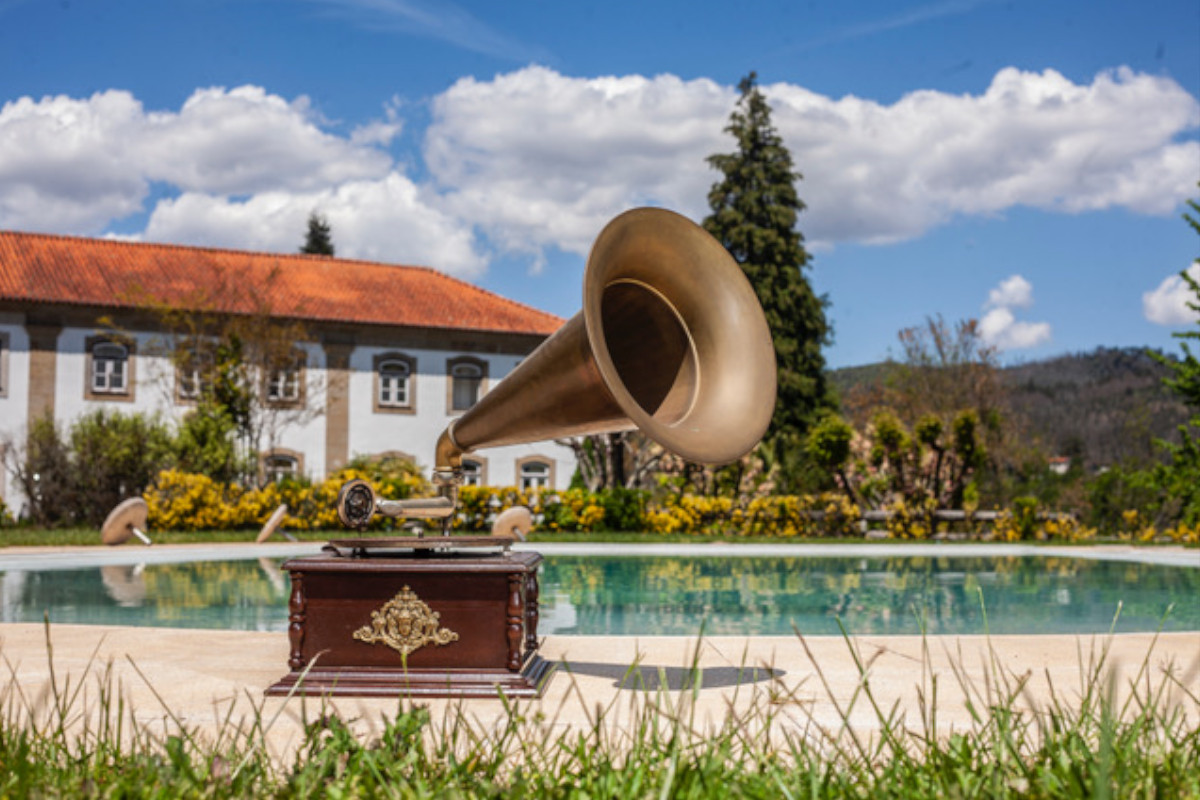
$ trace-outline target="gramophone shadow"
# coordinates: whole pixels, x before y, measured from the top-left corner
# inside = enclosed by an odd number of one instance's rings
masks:
[[[563,661],[559,665],[559,670],[567,674],[592,676],[613,680],[613,688],[638,691],[663,689],[677,691],[695,688],[698,676],[700,688],[723,688],[767,682],[786,676],[786,670],[763,666],[727,666],[702,668],[657,666],[648,664],[629,665],[616,663]]]

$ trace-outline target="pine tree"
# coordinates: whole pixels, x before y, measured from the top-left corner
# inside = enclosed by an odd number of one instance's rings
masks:
[[[1181,340],[1184,357],[1178,361],[1167,360],[1156,354],[1151,353],[1173,371],[1173,376],[1165,381],[1166,385],[1178,394],[1196,416],[1192,424],[1200,426],[1200,361],[1188,345],[1188,341],[1200,340],[1200,330],[1191,330],[1172,334]],[[1185,269],[1179,275],[1189,288],[1194,299],[1187,303],[1188,309],[1200,314],[1200,283]],[[1196,233],[1200,236],[1200,203],[1196,200],[1187,200],[1187,205],[1190,211],[1184,211],[1183,218]],[[1193,263],[1200,267],[1200,258],[1196,258]]]
[[[1172,334],[1182,340],[1183,357],[1176,359],[1169,359],[1151,350],[1151,355],[1169,368],[1172,374],[1163,381],[1188,407],[1193,414],[1187,424],[1178,427],[1179,442],[1158,441],[1168,454],[1168,463],[1157,465],[1154,472],[1159,486],[1166,494],[1165,507],[1173,511],[1176,518],[1190,525],[1200,525],[1200,412],[1200,359],[1189,345],[1189,341],[1200,340],[1200,330],[1193,329]],[[1200,283],[1185,269],[1179,274],[1192,293],[1193,299],[1187,303],[1188,309],[1200,314]],[[1183,218],[1196,233],[1200,235],[1200,201],[1187,200],[1189,211],[1185,211]],[[1200,266],[1200,257],[1192,263]]]
[[[335,256],[335,251],[331,235],[331,228],[326,219],[314,211],[309,215],[305,243],[300,249],[300,253],[329,256]]]
[[[772,334],[778,365],[778,392],[775,412],[765,440],[787,483],[795,484],[806,432],[833,403],[826,379],[822,346],[830,341],[831,332],[825,317],[826,299],[815,294],[804,273],[810,260],[797,227],[798,214],[806,207],[797,194],[795,183],[802,176],[794,170],[792,158],[772,124],[768,104],[756,84],[756,74],[752,72],[738,84],[741,96],[725,130],[737,140],[737,152],[710,156],[706,161],[724,175],[708,192],[711,211],[703,226],[728,249],[754,286]]]

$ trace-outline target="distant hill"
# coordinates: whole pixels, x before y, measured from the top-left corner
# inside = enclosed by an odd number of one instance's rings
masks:
[[[1000,375],[1008,389],[1007,403],[1010,417],[1033,443],[1037,443],[1047,456],[1064,455],[1082,459],[1088,471],[1126,460],[1160,457],[1152,442],[1156,438],[1175,440],[1177,427],[1189,418],[1188,410],[1161,382],[1169,370],[1152,358],[1143,348],[1101,348],[1091,352],[1069,355],[1003,368]],[[886,380],[891,366],[890,362],[833,370],[829,378],[842,397],[864,392]]]

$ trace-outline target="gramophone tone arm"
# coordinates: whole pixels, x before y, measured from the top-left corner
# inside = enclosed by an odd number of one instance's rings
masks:
[[[339,519],[347,527],[364,531],[372,516],[376,514],[397,518],[428,519],[443,519],[445,528],[455,511],[455,495],[453,486],[438,497],[397,500],[385,500],[378,498],[368,482],[360,478],[348,482],[342,486],[336,503]]]
[[[435,497],[400,500],[384,500],[376,499],[375,506],[375,512],[384,516],[396,518],[425,519],[441,519],[451,516],[455,510],[454,501],[448,497]]]

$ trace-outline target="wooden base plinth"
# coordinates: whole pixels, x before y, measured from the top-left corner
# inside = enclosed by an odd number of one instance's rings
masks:
[[[267,689],[266,694],[273,696],[286,695],[293,692],[310,696],[405,697],[445,697],[496,698],[499,692],[510,698],[534,698],[540,696],[555,666],[535,654],[517,674],[506,670],[447,670],[427,669],[403,671],[394,669],[348,668],[333,670],[310,669],[307,674],[290,673]]]
[[[537,655],[538,590],[537,570],[542,558],[538,553],[429,551],[405,553],[332,553],[290,560],[282,566],[291,575],[292,589],[289,601],[289,673],[266,690],[268,695],[290,694],[352,696],[495,697],[498,691],[514,697],[539,697],[552,671],[552,665]]]

